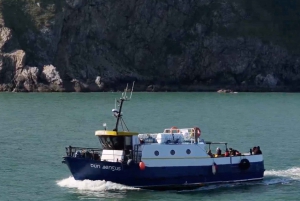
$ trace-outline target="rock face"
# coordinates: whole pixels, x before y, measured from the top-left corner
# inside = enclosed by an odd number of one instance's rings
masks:
[[[25,66],[25,67],[20,69],[16,71],[15,82],[15,87],[14,91],[36,91],[38,84],[39,69],[36,67],[31,67]]]
[[[43,67],[43,70],[41,74],[41,78],[45,80],[47,83],[51,84],[62,85],[62,80],[59,74],[59,73],[53,65],[47,65]]]
[[[300,53],[298,31],[296,22],[300,20],[298,14],[300,4],[292,0],[279,1],[273,0],[262,1],[258,0],[193,0],[189,1],[169,0],[154,1],[150,0],[121,0],[117,1],[107,0],[43,0],[37,1],[15,0],[0,0],[0,90],[15,91],[102,91],[122,89],[127,82],[136,81],[136,89],[144,91],[208,91],[223,87],[243,91],[300,91]]]

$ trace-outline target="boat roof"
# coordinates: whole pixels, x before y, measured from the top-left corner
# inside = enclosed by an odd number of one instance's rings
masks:
[[[104,130],[97,130],[96,132],[95,130],[95,135],[98,136],[132,136],[137,135],[140,133],[134,132],[124,131],[120,131]]]

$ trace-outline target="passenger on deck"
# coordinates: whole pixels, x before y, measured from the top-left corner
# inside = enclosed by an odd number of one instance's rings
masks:
[[[82,150],[81,151],[81,157],[84,158],[86,154],[86,150],[84,149]]]
[[[93,158],[94,156],[94,160],[100,160],[100,157],[98,152],[95,152]]]
[[[213,157],[213,155],[210,149],[209,149],[207,153],[210,157]]]
[[[260,147],[259,145],[256,150],[256,154],[255,152],[256,155],[262,154],[262,150],[261,152]]]
[[[229,157],[229,152],[227,148],[226,149],[224,157],[225,155],[225,157]]]
[[[222,152],[220,148],[218,147],[217,146],[216,153],[217,156],[221,156]]]
[[[92,154],[88,151],[86,151],[85,154],[85,158],[89,158],[89,160],[92,156]]]
[[[76,158],[81,158],[81,154],[80,151],[77,151],[75,155]]]
[[[252,150],[254,155],[255,155],[257,151],[257,147],[255,145]]]
[[[230,156],[240,156],[241,154],[242,153],[238,153],[240,152],[234,149],[230,148],[229,147],[229,152]]]

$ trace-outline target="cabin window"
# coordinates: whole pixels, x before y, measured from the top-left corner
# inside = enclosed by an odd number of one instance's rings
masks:
[[[190,154],[191,152],[190,148],[189,150],[188,148],[186,151],[187,154]]]
[[[124,136],[99,136],[99,140],[101,145],[103,149],[114,150],[123,150],[125,147],[125,141]]]
[[[172,149],[170,152],[171,155],[174,155],[175,153],[174,149],[173,151]]]
[[[154,153],[157,157],[159,155],[159,151],[156,150]]]
[[[130,150],[132,149],[132,137],[130,136],[126,136],[125,139],[125,149]]]

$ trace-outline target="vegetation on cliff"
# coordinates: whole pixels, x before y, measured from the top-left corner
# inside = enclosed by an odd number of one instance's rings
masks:
[[[0,0],[0,37],[0,61],[0,90],[31,91],[99,91],[117,89],[124,83],[135,80],[140,90],[173,90],[190,91],[213,90],[219,87],[228,87],[238,90],[248,91],[275,90],[299,91],[300,77],[299,57],[300,51],[298,44],[300,40],[298,36],[300,19],[298,12],[300,3],[292,0],[268,0],[264,1],[254,0],[192,0],[188,1],[168,0],[154,1],[147,0]]]

